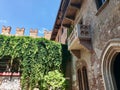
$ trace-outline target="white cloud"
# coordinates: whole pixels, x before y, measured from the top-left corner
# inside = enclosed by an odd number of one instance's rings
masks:
[[[39,34],[44,34],[44,30],[49,30],[46,28],[41,28],[43,29],[39,30]]]
[[[7,23],[7,20],[3,19],[0,19],[0,23]]]

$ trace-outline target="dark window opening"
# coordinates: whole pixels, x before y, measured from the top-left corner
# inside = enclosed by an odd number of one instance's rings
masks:
[[[117,88],[117,90],[120,90],[120,53],[116,56],[113,66],[113,70],[115,81]]]
[[[86,67],[84,67],[82,68],[83,76],[84,86],[84,90],[89,90],[88,81],[87,72]]]
[[[78,76],[79,86],[79,90],[83,90],[82,81],[82,76],[80,68],[78,71]]]
[[[9,56],[5,56],[1,58],[0,61],[0,73],[7,72],[19,72],[20,70],[20,63],[18,58],[13,59],[13,61],[11,61],[11,57]],[[11,62],[12,62],[12,63],[11,64]]]
[[[103,5],[106,0],[96,0],[97,9],[98,9]]]
[[[4,56],[4,57],[0,59],[0,72],[8,72],[9,70],[11,57],[9,56]]]
[[[81,18],[81,20],[79,22],[80,25],[84,24],[83,23],[83,18]]]
[[[81,68],[83,69],[78,69],[77,74],[78,72],[78,80],[79,86],[79,90],[89,90],[88,79],[87,75],[87,71],[86,67]]]
[[[19,72],[20,70],[20,60],[17,58],[16,57],[13,61],[13,62],[11,70],[13,72]]]

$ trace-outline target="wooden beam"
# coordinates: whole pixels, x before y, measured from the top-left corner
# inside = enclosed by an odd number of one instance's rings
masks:
[[[55,25],[55,29],[59,29],[60,27],[60,25]]]
[[[70,28],[70,24],[62,24],[63,27]]]
[[[75,19],[75,17],[73,16],[66,16],[66,18],[72,21],[76,20]]]
[[[72,4],[71,2],[70,7],[77,9],[78,10],[79,10],[81,6],[80,4]]]

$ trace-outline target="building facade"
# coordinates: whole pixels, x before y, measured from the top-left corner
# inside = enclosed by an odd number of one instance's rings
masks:
[[[68,45],[68,49],[71,53],[72,57],[71,58],[71,64],[68,64],[67,68],[69,66],[71,67],[66,70],[71,71],[71,75],[66,76],[69,77],[71,82],[71,90],[119,90],[120,88],[120,69],[119,71],[120,65],[120,0],[62,0],[60,6],[57,16],[53,31],[52,30],[51,39],[52,40],[63,43]]]

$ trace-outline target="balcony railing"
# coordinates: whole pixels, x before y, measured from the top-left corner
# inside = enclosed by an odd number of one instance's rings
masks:
[[[90,40],[91,35],[90,32],[90,27],[86,25],[83,25],[77,24],[74,28],[69,37],[68,38],[68,47],[72,44],[73,44],[75,40]]]

